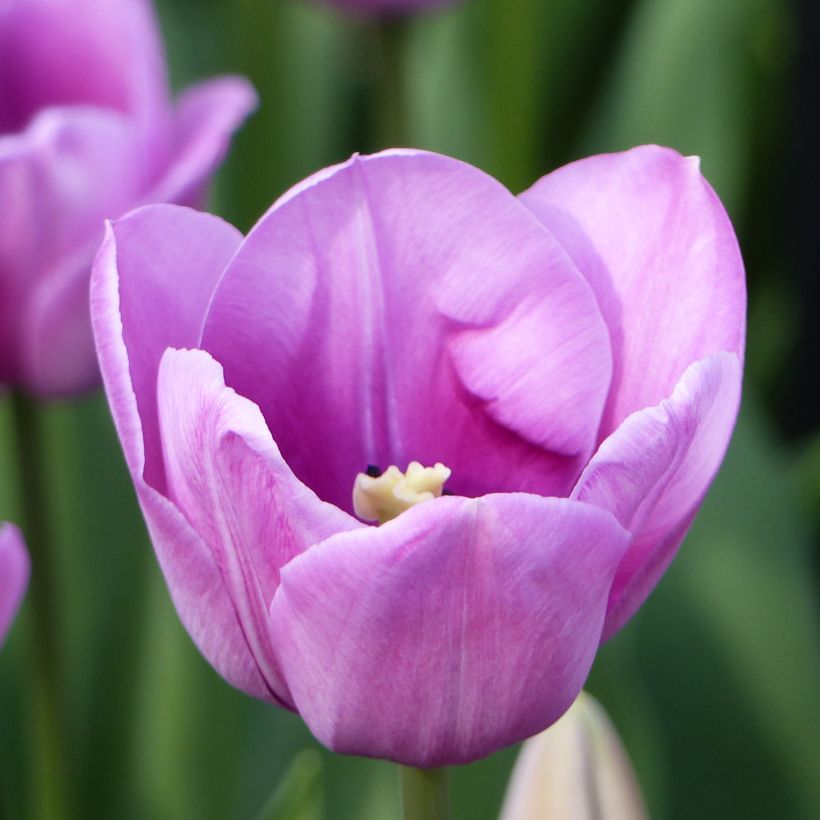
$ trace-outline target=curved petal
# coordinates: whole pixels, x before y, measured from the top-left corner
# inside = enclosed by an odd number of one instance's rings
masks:
[[[203,350],[166,350],[160,366],[158,390],[159,415],[169,494],[207,544],[220,571],[252,653],[271,692],[286,704],[290,700],[271,646],[267,611],[279,582],[279,568],[313,544],[341,531],[365,527],[360,522],[319,499],[296,479],[279,454],[257,406],[225,386],[221,367]]]
[[[20,531],[13,524],[3,523],[0,526],[0,647],[2,645],[23,597],[28,583],[30,567],[28,554]]]
[[[423,503],[382,526],[337,534],[294,559],[281,571],[281,583],[271,606],[271,624],[276,650],[297,708],[316,736],[335,751],[382,757],[417,766],[435,766],[468,762],[544,729],[567,709],[581,689],[597,649],[611,580],[629,537],[609,513],[565,499],[548,499],[526,494],[505,494],[472,499],[449,497]]]
[[[52,109],[39,115],[22,135],[0,137],[0,207],[4,216],[0,236],[0,286],[2,290],[3,380],[20,384],[39,394],[53,395],[95,382],[97,373],[88,323],[87,293],[90,264],[102,233],[103,219],[111,212],[118,213],[129,205],[140,188],[140,167],[133,160],[136,139],[124,117],[114,112],[79,107],[74,109]]]
[[[132,409],[127,398],[119,395],[103,369],[112,411],[132,473],[162,491],[165,485],[156,406],[157,373],[161,356],[167,347],[197,347],[203,319],[214,285],[243,238],[234,227],[214,216],[171,205],[156,205],[144,207],[110,224],[94,265],[92,280],[92,321],[101,366],[103,361],[101,345],[115,345],[125,358],[127,381],[123,389],[133,394],[137,404]]]
[[[111,226],[95,263],[91,289],[91,314],[99,362],[111,410],[155,550],[180,619],[202,653],[227,681],[253,696],[270,699],[270,692],[258,669],[219,570],[207,546],[177,508],[144,479],[145,450],[141,409],[148,415],[154,469],[164,485],[156,406],[156,383],[159,360],[168,340],[196,341],[201,319],[195,308],[203,299],[209,276],[216,278],[211,263],[218,267],[223,248],[216,240],[220,235],[223,243],[239,242],[239,234],[216,218],[169,206],[154,206],[133,214]],[[166,244],[192,239],[191,254],[170,252]],[[200,257],[195,233],[203,222],[211,225]],[[189,302],[179,293],[188,288]],[[165,232],[171,226],[176,226],[178,234]],[[127,346],[135,337],[142,340]],[[195,267],[185,268],[189,259]]]
[[[585,470],[572,494],[573,498],[607,509],[633,534],[634,540],[619,567],[613,585],[608,606],[604,637],[609,637],[623,625],[641,605],[674,556],[725,454],[738,411],[741,383],[741,363],[734,353],[724,352],[698,362],[687,369],[671,396],[656,406],[634,413],[603,443]]]
[[[684,158],[671,149],[645,145],[620,154],[595,156],[570,164],[544,177],[519,197],[566,248],[592,286],[610,330],[614,363],[612,388],[603,421],[601,439],[610,433],[632,412],[654,405],[669,395],[686,368],[695,361],[724,350],[744,355],[746,297],[743,265],[734,232],[724,208],[700,172],[698,158]]]
[[[168,167],[156,187],[147,197],[148,201],[165,202],[197,206],[202,201],[206,182],[225,156],[233,133],[257,104],[257,98],[252,86],[241,77],[223,77],[193,86],[182,94],[177,107],[175,130],[175,143]]]
[[[299,477],[325,499],[350,510],[350,491],[355,475],[368,464],[446,463],[454,471],[450,487],[460,495],[478,495],[490,490],[531,490],[546,494],[566,494],[592,449],[609,383],[611,363],[606,330],[589,287],[547,231],[496,181],[465,163],[425,152],[395,151],[358,158],[307,180],[276,203],[249,235],[216,290],[203,333],[203,345],[224,365],[227,382],[260,406],[285,459]]]
[[[17,131],[25,127],[33,115],[43,108],[65,105],[92,105],[137,115],[156,124],[168,107],[166,74],[159,32],[149,0],[6,0],[0,7],[0,133]]]

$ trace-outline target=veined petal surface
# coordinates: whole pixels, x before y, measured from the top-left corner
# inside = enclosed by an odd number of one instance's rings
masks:
[[[612,578],[629,536],[606,511],[564,499],[546,499],[527,494],[501,494],[476,499],[444,498],[422,504],[382,526],[337,534],[300,555],[283,568],[271,609],[273,641],[296,707],[318,738],[335,751],[383,757],[419,767],[468,762],[539,731],[559,717],[580,691],[597,648]]]

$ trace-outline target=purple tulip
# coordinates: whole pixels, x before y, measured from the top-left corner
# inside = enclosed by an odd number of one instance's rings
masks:
[[[148,0],[1,0],[0,5],[0,317],[0,384],[15,385],[44,396],[66,395],[95,385],[99,378],[88,313],[88,282],[92,258],[103,236],[104,220],[144,203],[164,201],[192,204],[201,202],[207,179],[222,159],[231,134],[256,102],[247,81],[229,76],[187,89],[175,106],[171,103],[158,29]]]
[[[23,597],[28,582],[29,572],[29,557],[19,530],[9,523],[2,523],[0,527],[0,647],[2,645]]]
[[[92,279],[92,319],[109,401],[152,538],[180,617],[205,656],[229,682],[250,694],[299,712],[320,740],[337,751],[383,757],[424,767],[469,761],[546,728],[568,708],[580,690],[599,645],[635,612],[670,562],[721,461],[738,411],[744,338],[745,287],[742,263],[729,219],[693,159],[653,146],[583,160],[549,174],[519,198],[476,168],[436,154],[398,149],[323,170],[286,193],[246,237],[214,216],[171,206],[145,207],[110,225]],[[370,527],[353,516],[355,509],[386,524]]]

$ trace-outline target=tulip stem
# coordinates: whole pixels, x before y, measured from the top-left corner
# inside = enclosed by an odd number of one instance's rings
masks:
[[[403,816],[404,820],[446,820],[450,817],[447,780],[447,772],[446,768],[428,769],[400,766],[400,773]]]
[[[374,149],[379,150],[394,147],[407,147],[407,133],[406,78],[404,68],[408,23],[404,17],[379,19],[375,24],[375,78],[372,106],[372,123],[373,133],[371,137],[375,142]]]
[[[69,782],[65,738],[65,715],[62,705],[62,680],[58,661],[57,616],[54,606],[55,576],[53,535],[49,523],[48,507],[52,496],[44,474],[44,448],[39,408],[34,400],[19,391],[11,394],[12,413],[15,426],[19,481],[22,510],[21,526],[31,558],[31,576],[28,594],[31,617],[32,638],[29,651],[31,660],[32,740],[35,765],[34,778],[34,792],[37,802],[37,816],[57,819],[69,816],[67,805],[67,786]]]

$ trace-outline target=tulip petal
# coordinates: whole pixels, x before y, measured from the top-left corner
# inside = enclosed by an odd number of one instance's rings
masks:
[[[746,300],[743,264],[731,223],[715,193],[701,175],[697,158],[685,158],[670,149],[647,145],[623,153],[595,156],[570,164],[544,177],[519,197],[566,248],[594,290],[610,331],[614,362],[612,388],[604,416],[601,439],[610,433],[632,412],[654,405],[669,395],[689,364],[724,350],[743,356]]]
[[[97,291],[97,315],[92,317],[98,348],[103,338],[124,349],[121,354],[127,357],[127,389],[135,394],[136,406],[132,409],[124,398],[108,396],[131,470],[162,492],[165,486],[156,407],[157,372],[162,354],[167,347],[194,347],[198,345],[203,317],[214,287],[226,264],[241,242],[242,236],[233,226],[214,216],[171,205],[155,205],[142,208],[110,224],[94,265],[92,281],[92,315]]]
[[[582,692],[566,714],[550,728],[525,742],[516,762],[499,820],[647,820],[648,816],[632,766],[616,732],[604,710],[590,695]]]
[[[210,550],[175,505],[147,482],[146,448],[150,449],[157,483],[165,485],[156,404],[156,381],[160,357],[166,346],[175,342],[195,344],[210,284],[217,277],[222,257],[241,239],[237,231],[214,217],[171,206],[154,206],[135,212],[107,228],[107,236],[95,262],[91,288],[91,314],[100,366],[113,416],[158,559],[180,619],[204,656],[227,681],[252,696],[271,699],[271,695],[245,639],[243,628]],[[174,238],[183,242],[183,248],[172,248]],[[143,423],[148,431],[144,440]]]
[[[527,494],[502,494],[473,499],[447,497],[420,504],[384,525],[339,534],[308,550],[285,566],[271,608],[272,635],[297,709],[318,739],[336,751],[382,757],[417,766],[435,766],[468,762],[544,729],[567,709],[582,687],[597,648],[612,577],[629,538],[609,513],[565,499],[547,499]]]
[[[125,119],[115,112],[80,107],[72,109],[51,109],[41,113],[24,133],[0,137],[0,209],[3,213],[2,246],[0,264],[4,344],[2,348],[0,372],[4,381],[22,383],[35,392],[51,396],[93,382],[97,372],[88,320],[87,295],[89,262],[102,234],[103,220],[108,211],[124,209],[139,190],[138,172],[128,160],[134,152],[135,139]],[[62,350],[59,358],[53,355],[55,348]]]
[[[29,557],[19,530],[13,524],[3,523],[0,527],[0,647],[2,645],[23,597],[29,579]]]
[[[160,366],[158,390],[159,416],[170,496],[208,545],[219,568],[254,657],[269,688],[285,704],[290,700],[270,643],[268,610],[279,581],[279,568],[313,544],[341,531],[365,527],[360,522],[319,499],[296,478],[282,459],[257,406],[225,386],[221,367],[203,350],[166,350]]]
[[[148,201],[165,202],[196,206],[200,204],[208,178],[222,161],[228,148],[231,136],[238,126],[257,105],[257,97],[251,85],[241,77],[223,77],[196,85],[183,93],[177,106],[176,123],[176,145],[168,168],[160,181],[147,198]]]
[[[698,362],[687,369],[671,396],[656,406],[634,413],[603,443],[581,476],[571,497],[610,510],[635,537],[619,568],[611,591],[604,636],[609,637],[627,621],[644,601],[674,556],[724,456],[737,415],[741,384],[741,364],[735,353],[723,352]]]
[[[167,82],[161,45],[151,3],[147,0],[6,0],[0,10],[0,133],[22,130],[37,111],[51,106],[72,105],[91,105],[143,116],[147,120],[158,120],[167,104]]]
[[[592,292],[548,232],[496,180],[456,160],[425,152],[393,151],[371,157],[355,157],[346,164],[321,172],[284,196],[254,228],[218,286],[206,322],[202,343],[224,366],[228,383],[260,405],[272,434],[295,473],[324,499],[350,510],[349,490],[357,473],[369,465],[445,462],[453,471],[450,487],[458,494],[472,496],[495,490],[530,490],[545,494],[566,494],[592,450],[610,378],[609,340]]]

